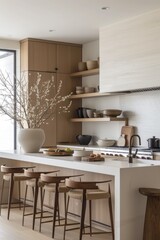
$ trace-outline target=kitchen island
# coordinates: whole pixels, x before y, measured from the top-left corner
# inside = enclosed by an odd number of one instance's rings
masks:
[[[14,151],[6,152],[0,151],[0,158],[1,164],[9,160],[13,160],[18,161],[18,163],[24,162],[28,163],[39,164],[61,168],[70,169],[92,173],[96,173],[101,174],[106,176],[110,176],[114,178],[114,194],[114,213],[115,235],[115,240],[142,240],[144,218],[146,203],[146,199],[144,196],[140,195],[138,191],[139,187],[149,187],[160,188],[159,175],[160,177],[160,161],[144,160],[136,160],[135,158],[133,163],[130,163],[126,160],[116,160],[112,159],[107,160],[107,157],[104,162],[91,162],[77,161],[71,156],[63,157],[47,156],[42,153],[26,154],[19,152]]]

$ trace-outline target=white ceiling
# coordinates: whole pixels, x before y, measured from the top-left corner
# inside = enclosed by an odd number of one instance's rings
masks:
[[[98,39],[99,28],[115,22],[141,14],[150,11],[160,8],[160,0],[0,0],[0,38],[18,40],[30,37],[31,38],[38,38],[59,41],[78,43],[83,43]],[[110,10],[102,10],[101,7],[110,7]],[[55,30],[50,33],[49,30]]]

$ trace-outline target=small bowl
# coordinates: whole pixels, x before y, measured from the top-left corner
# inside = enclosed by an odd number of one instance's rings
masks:
[[[95,143],[97,143],[99,147],[109,147],[113,146],[116,142],[115,140],[103,139],[105,140],[100,139]]]
[[[103,117],[107,116],[108,117],[115,117],[119,116],[122,112],[122,110],[114,109],[106,109],[108,110],[103,110]]]
[[[97,110],[93,109],[86,109],[86,113],[88,118],[93,118],[94,116],[94,112]]]
[[[93,87],[84,87],[84,92],[86,93],[90,93],[95,92],[95,88]]]
[[[76,94],[83,94],[85,92],[82,90],[76,90]]]
[[[79,71],[83,71],[87,70],[87,67],[86,62],[79,62],[78,65],[78,69]]]
[[[98,61],[87,61],[86,63],[88,71],[89,70],[93,69],[98,68]]]
[[[88,135],[77,135],[76,138],[79,144],[82,145],[88,145],[90,142],[92,138],[92,136]]]

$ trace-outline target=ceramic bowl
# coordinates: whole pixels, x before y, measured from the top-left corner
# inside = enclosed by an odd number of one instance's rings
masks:
[[[86,93],[90,93],[95,92],[95,88],[93,87],[84,87],[84,92]]]
[[[87,70],[87,67],[86,62],[79,62],[78,65],[78,69],[79,71],[83,71]]]
[[[87,61],[86,63],[88,71],[89,70],[93,69],[98,68],[98,61]]]
[[[82,145],[88,145],[92,138],[92,136],[88,135],[77,135],[76,138],[79,144]]]
[[[115,117],[119,116],[122,112],[122,110],[114,109],[105,109],[107,110],[103,110],[103,117],[107,116],[108,117]]]
[[[93,118],[94,116],[94,112],[97,110],[93,109],[86,109],[86,113],[88,118]]]
[[[114,145],[116,141],[114,140],[105,139],[103,140],[104,139],[99,139],[97,142],[98,146],[101,147],[109,147]]]

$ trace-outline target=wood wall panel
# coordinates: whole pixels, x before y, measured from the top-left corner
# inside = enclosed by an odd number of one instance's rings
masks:
[[[113,91],[118,91],[138,89],[154,87],[160,86],[160,10],[149,13],[115,24],[105,27],[100,30],[100,67],[101,71],[100,76],[100,92]]]

